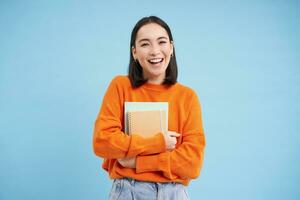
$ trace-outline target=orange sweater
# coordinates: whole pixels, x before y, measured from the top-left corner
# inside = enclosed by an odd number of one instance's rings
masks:
[[[178,182],[188,186],[189,181],[198,177],[203,163],[205,143],[204,131],[202,126],[201,111],[200,105],[197,96],[193,90],[178,83],[171,86],[157,85],[147,83],[136,89],[132,89],[128,76],[117,76],[111,82],[105,94],[100,112],[95,122],[93,143],[95,154],[105,159],[104,160],[102,167],[109,172],[110,178],[114,179],[118,178],[127,177],[142,181],[163,182]],[[126,135],[124,132],[124,101],[131,102],[169,102],[169,117],[168,126],[170,131],[174,131],[182,134],[177,139],[176,148],[171,151],[167,151],[162,133],[158,133],[154,136],[149,138],[144,138],[138,135]],[[136,169],[122,167],[116,159],[136,156]]]

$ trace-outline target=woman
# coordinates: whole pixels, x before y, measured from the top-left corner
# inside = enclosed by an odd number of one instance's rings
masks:
[[[150,16],[141,19],[135,26],[131,34],[129,76],[118,76],[113,79],[108,88],[104,97],[100,112],[95,123],[93,144],[95,154],[105,159],[101,167],[108,171],[110,178],[114,180],[109,199],[189,199],[185,187],[189,184],[190,180],[198,177],[203,163],[205,140],[202,124],[200,104],[196,94],[192,89],[177,83],[177,65],[172,34],[167,24],[158,17]],[[124,133],[124,102],[168,102],[169,106],[168,131],[164,133],[158,133],[152,137],[144,138],[136,134],[128,135]]]

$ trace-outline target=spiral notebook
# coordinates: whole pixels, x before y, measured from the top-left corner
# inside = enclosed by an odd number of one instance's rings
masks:
[[[151,110],[147,111],[129,111],[128,114],[128,133],[131,134],[137,134],[141,135],[145,137],[149,137],[154,135],[160,132],[164,132],[165,129],[166,131],[166,112],[163,110]]]
[[[162,132],[168,130],[168,102],[125,102],[125,109],[124,113],[125,125],[125,132],[128,134],[138,134],[147,137],[151,136],[158,133],[158,132]]]

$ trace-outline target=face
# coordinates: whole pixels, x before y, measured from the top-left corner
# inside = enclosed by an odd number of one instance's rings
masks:
[[[170,40],[167,32],[164,28],[159,25],[155,23],[151,23],[143,26],[138,30],[135,42],[135,47],[132,47],[133,58],[138,61],[142,68],[143,68],[143,72],[144,78],[148,79],[148,82],[151,83],[161,84],[165,77],[165,73],[168,65],[170,61],[171,56],[173,52],[173,44]]]

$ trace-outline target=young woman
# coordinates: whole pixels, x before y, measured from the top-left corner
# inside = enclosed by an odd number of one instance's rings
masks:
[[[202,123],[200,103],[196,94],[192,89],[177,83],[177,66],[173,38],[169,26],[159,17],[151,16],[140,19],[135,26],[131,33],[129,71],[128,76],[117,76],[111,82],[104,97],[100,112],[95,123],[93,144],[95,154],[105,159],[102,166],[109,174],[110,178],[114,180],[109,199],[135,199],[140,200],[153,199],[176,200],[189,199],[185,187],[189,184],[190,180],[198,177],[203,164],[205,143],[205,138]],[[145,138],[136,134],[128,135],[124,133],[124,102],[168,102],[169,108],[168,126],[169,130],[164,133],[160,132],[153,136]]]

